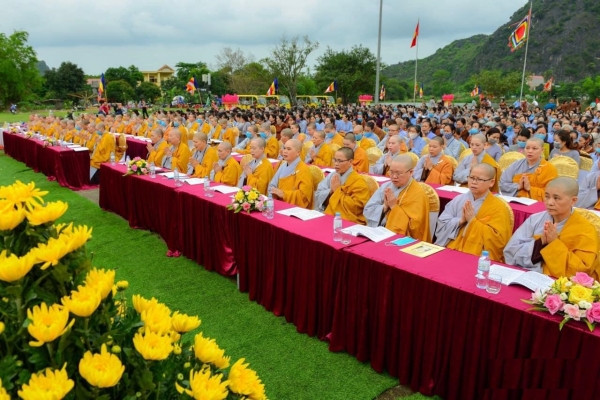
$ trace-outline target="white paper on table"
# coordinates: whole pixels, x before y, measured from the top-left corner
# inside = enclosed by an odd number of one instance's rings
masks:
[[[72,151],[73,150],[77,152],[88,151],[90,150],[86,147],[72,147]]]
[[[533,199],[522,197],[516,197],[497,194],[498,197],[503,199],[508,202],[514,202],[529,206],[533,204],[537,203],[537,201]]]
[[[169,172],[161,173],[159,175],[163,176],[169,179],[173,179],[174,177],[174,171]],[[187,178],[187,175],[185,174],[179,173],[179,179],[183,179]]]
[[[288,209],[277,211],[278,213],[283,215],[296,217],[304,221],[310,220],[324,216],[324,214],[318,211],[314,210],[310,210],[299,207],[293,207]]]
[[[465,193],[469,192],[469,188],[468,187],[454,186],[450,185],[446,185],[438,188],[436,189],[439,190],[454,192],[461,193]]]
[[[190,185],[196,185],[203,184],[205,180],[205,178],[188,178],[184,180],[184,182]]]
[[[270,158],[268,158],[268,161],[272,163],[278,162],[281,160]]]
[[[335,172],[335,169],[333,168],[322,168],[323,173],[331,173]]]
[[[215,191],[217,191],[224,194],[236,193],[241,189],[237,187],[233,186],[222,185],[218,185],[216,186],[212,186],[211,189]]]
[[[357,224],[352,226],[342,229],[342,232],[356,236],[364,236],[372,241],[377,243],[382,241],[395,235],[395,233],[382,226],[375,228]]]
[[[234,156],[239,155],[241,154],[237,152],[233,152],[232,150],[231,155]]]
[[[526,287],[532,291],[541,290],[543,291],[548,288],[554,283],[554,279],[544,274],[534,271],[525,271],[512,268],[508,268],[501,265],[491,264],[489,273],[501,276],[503,285],[519,284]]]
[[[390,178],[386,176],[369,175],[376,181],[380,183],[383,182],[391,181],[390,180]]]

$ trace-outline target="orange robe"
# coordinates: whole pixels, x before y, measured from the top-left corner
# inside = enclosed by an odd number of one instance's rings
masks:
[[[413,179],[410,184],[399,193],[396,204],[389,212],[386,223],[386,228],[399,234],[402,234],[417,239],[430,242],[431,238],[429,222],[429,201],[426,193],[419,183]]]
[[[433,167],[424,183],[433,184],[437,184],[446,185],[451,183],[453,178],[454,167],[452,163],[446,155],[442,155],[439,162]]]
[[[185,174],[186,173],[190,155],[191,154],[188,146],[186,142],[180,142],[175,151],[173,152],[171,162],[171,169],[175,170],[176,166],[179,170],[179,171]]]
[[[122,159],[124,154],[125,154],[127,147],[126,138],[123,133],[120,133],[116,138],[116,142],[115,157],[116,161],[118,161]]]
[[[376,146],[376,142],[373,140],[369,138],[364,137],[359,141],[357,143],[358,145],[365,150],[370,149],[368,148],[374,147]]]
[[[155,151],[154,148],[150,153],[148,157],[147,162],[149,163],[153,162],[156,166],[161,166],[165,151],[168,146],[167,142],[163,140],[162,140]]]
[[[369,173],[369,161],[367,157],[366,151],[362,148],[357,146],[354,151],[354,158],[352,163],[354,170],[360,173]]]
[[[369,200],[371,195],[368,187],[363,176],[354,171],[346,178],[346,182],[330,195],[328,206],[325,210],[325,214],[333,215],[337,212],[340,212],[342,218],[359,224],[366,224],[366,220],[363,214],[364,207]]]
[[[284,178],[279,178],[278,188],[284,192],[282,201],[304,208],[311,209],[312,205],[314,188],[312,175],[308,167],[304,162],[300,161],[296,167],[295,172]],[[279,162],[277,169],[281,164]]]
[[[193,177],[197,177],[202,178],[207,177],[213,169],[214,163],[218,161],[218,157],[217,152],[215,148],[207,145],[204,156],[201,163],[198,163],[194,168]]]
[[[101,163],[108,162],[110,158],[111,153],[115,151],[115,147],[116,143],[113,134],[106,131],[102,136],[93,153],[90,161],[90,165],[95,168],[99,169]]]
[[[271,163],[267,158],[263,158],[261,162],[255,169],[251,174],[246,177],[246,182],[245,184],[257,189],[261,194],[267,195],[267,190],[269,183],[273,177],[274,173],[273,167]]]
[[[220,172],[215,173],[214,180],[216,182],[225,184],[231,186],[236,186],[239,180],[242,170],[239,164],[233,157],[229,157],[225,165]]]
[[[312,164],[321,167],[331,167],[333,164],[333,151],[329,144],[323,143],[320,148],[314,159],[312,160]]]
[[[265,154],[267,158],[277,159],[279,155],[279,149],[280,151],[279,143],[277,139],[274,135],[272,135],[267,139],[266,143]]]
[[[530,182],[530,191],[528,192],[524,190],[519,190],[516,197],[525,197],[540,201],[544,201],[545,189],[547,184],[558,176],[556,168],[546,160],[542,159],[537,169],[531,174],[527,174]],[[513,183],[518,183],[523,173],[515,174],[513,178]]]

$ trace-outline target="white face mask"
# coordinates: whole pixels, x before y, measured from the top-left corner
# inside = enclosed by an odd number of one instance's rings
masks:
[[[414,140],[414,139],[418,137],[418,134],[416,133],[410,133],[409,136],[410,138]]]

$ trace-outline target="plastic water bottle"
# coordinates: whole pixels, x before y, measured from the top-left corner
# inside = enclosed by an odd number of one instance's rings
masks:
[[[156,168],[154,163],[152,162],[150,162],[149,167],[150,174],[150,178],[155,178],[156,176]]]
[[[203,187],[204,191],[204,195],[207,197],[211,197],[213,196],[213,192],[210,186],[210,179],[208,176],[204,178]]]
[[[111,165],[115,165],[115,156],[114,152],[111,152],[110,157],[110,163]]]
[[[342,231],[341,233],[342,225],[342,220],[340,212],[336,212],[333,221],[333,241],[337,242],[341,242],[342,240]]]
[[[266,218],[269,219],[273,219],[274,217],[274,201],[271,193],[269,193],[268,198],[266,204]]]
[[[174,172],[174,176],[173,174],[175,186],[177,187],[181,186],[180,176],[179,171],[177,167],[175,167]]]
[[[481,256],[478,261],[478,266],[476,278],[476,287],[482,289],[486,289],[488,285],[488,278],[490,267],[490,260],[488,251],[484,250]]]

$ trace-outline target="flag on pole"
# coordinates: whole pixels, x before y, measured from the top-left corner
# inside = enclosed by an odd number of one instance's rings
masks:
[[[424,94],[423,88],[423,84],[421,83],[419,90],[419,97],[422,98],[423,98]]]
[[[474,97],[480,94],[481,94],[481,90],[479,86],[477,85],[476,84],[472,92],[471,93],[471,97]]]
[[[274,95],[277,93],[278,86],[278,82],[276,77],[270,86],[266,94],[267,96]]]
[[[102,73],[100,79],[98,86],[98,99],[100,100],[105,90],[105,78],[104,73]]]
[[[196,89],[195,80],[195,79],[193,76],[188,82],[185,89],[187,92],[192,94],[193,95]]]
[[[510,34],[508,41],[508,45],[511,49],[511,53],[515,51],[523,45],[527,40],[529,35],[529,31],[531,18],[531,14],[529,12],[517,25],[515,30]]]
[[[417,41],[419,33],[419,22],[420,24],[419,20],[418,22],[415,29],[412,40],[410,48],[412,48],[416,46],[417,45]]]
[[[337,81],[335,80],[326,88],[325,93],[328,93],[333,92],[337,90]]]
[[[544,84],[543,89],[544,92],[550,92],[552,90],[553,82],[553,77],[552,77]]]
[[[385,87],[382,83],[379,95],[379,100],[381,101],[385,100],[386,92]]]

